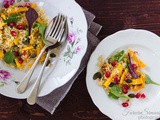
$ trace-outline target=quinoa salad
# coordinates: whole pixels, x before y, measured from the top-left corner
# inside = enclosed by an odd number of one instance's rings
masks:
[[[0,58],[6,65],[18,68],[19,70],[28,69],[30,68],[39,54],[41,50],[44,46],[45,45],[44,38],[44,33],[46,26],[47,28],[48,21],[47,17],[42,9],[41,9],[34,3],[16,4],[11,4],[5,3],[0,12]],[[37,13],[37,18],[33,23],[30,30],[29,32],[29,22],[30,22],[26,17],[26,13],[32,11],[33,11]],[[43,63],[44,60],[46,55],[45,51],[39,61],[39,63]],[[32,18],[29,19],[32,20]]]
[[[124,107],[128,107],[130,103],[131,99],[140,99],[142,100],[146,98],[147,97],[143,90],[147,84],[154,84],[160,86],[160,84],[153,81],[152,80],[149,75],[143,72],[142,70],[146,68],[146,64],[141,60],[138,57],[138,51],[134,51],[131,49],[126,50],[128,51],[122,50],[121,50],[111,55],[104,60],[102,56],[99,57],[98,63],[99,71],[98,71],[93,75],[93,79],[98,81],[98,84],[104,89],[107,94],[109,98],[116,100],[122,100],[122,106]]]

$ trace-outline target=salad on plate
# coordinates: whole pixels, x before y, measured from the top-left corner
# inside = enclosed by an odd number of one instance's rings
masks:
[[[36,3],[30,3],[28,2],[24,4],[20,4],[12,3],[12,0],[10,1],[4,1],[4,4],[0,12],[0,58],[6,65],[18,68],[19,70],[26,69],[26,70],[30,68],[39,54],[41,50],[44,46],[45,44],[44,39],[44,35],[45,27],[46,29],[48,23],[48,19],[46,15],[42,9],[38,7]],[[45,51],[39,62],[39,63],[43,63],[44,60],[46,55]]]
[[[93,75],[93,79],[98,81],[98,84],[102,87],[104,88],[108,95],[111,99],[117,100],[119,99],[123,101],[122,104],[123,107],[128,107],[131,100],[132,99],[145,99],[147,96],[142,91],[148,83],[149,84],[154,84],[160,86],[160,84],[153,81],[152,80],[149,75],[148,75],[142,71],[142,70],[146,68],[146,64],[141,60],[138,57],[138,52],[131,49],[126,50],[128,51],[122,50],[121,50],[113,54],[104,60],[103,61],[103,56],[101,56],[98,58],[98,62],[97,64],[99,68],[99,71],[98,71]]]

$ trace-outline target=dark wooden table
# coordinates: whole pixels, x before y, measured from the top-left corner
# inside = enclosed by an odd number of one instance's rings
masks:
[[[95,21],[102,25],[103,28],[98,36],[99,39],[101,40],[107,36],[115,32],[123,29],[132,28],[145,29],[153,32],[160,36],[160,0],[76,0],[81,6],[90,11],[96,15]],[[26,100],[18,100],[5,97],[0,94],[0,120],[30,120],[28,119],[37,120],[107,120],[108,118],[107,116],[103,115],[93,103],[88,93],[85,82],[86,70],[84,70],[73,85],[70,91],[64,99],[60,104],[53,115],[52,115],[37,105],[31,106],[27,105]]]

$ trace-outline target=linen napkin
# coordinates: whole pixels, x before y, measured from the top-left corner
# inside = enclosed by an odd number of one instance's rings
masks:
[[[81,62],[81,64],[78,70],[75,75],[71,78],[71,80],[64,85],[56,89],[49,94],[45,96],[41,97],[38,98],[37,103],[40,106],[52,114],[53,114],[55,110],[58,106],[60,103],[64,98],[69,91],[72,85],[81,72],[83,71],[87,64],[89,58],[92,52],[99,42],[99,40],[96,36],[100,31],[102,27],[102,26],[94,22],[93,21],[95,17],[93,14],[85,10],[83,10],[85,14],[88,25],[88,31],[87,35],[88,41],[88,45],[86,53],[83,58]]]

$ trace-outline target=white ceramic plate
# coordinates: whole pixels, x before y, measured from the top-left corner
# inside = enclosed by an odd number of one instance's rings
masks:
[[[82,10],[80,6],[73,0],[30,0],[31,2],[35,2],[41,7],[44,9],[49,19],[51,19],[57,15],[60,12],[64,14],[68,17],[69,32],[67,44],[63,47],[60,49],[62,49],[58,57],[57,58],[57,62],[55,65],[53,59],[53,64],[50,68],[46,68],[41,84],[39,92],[39,96],[43,96],[50,93],[50,92],[59,87],[63,85],[70,80],[71,77],[75,74],[79,67],[82,59],[86,51],[87,45],[87,40],[86,36],[87,32],[87,24],[86,19]],[[36,71],[33,75],[32,79],[29,84],[27,91],[26,91],[22,94],[18,94],[16,91],[17,81],[23,80],[22,79],[26,73],[6,66],[1,62],[0,63],[0,93],[4,95],[9,97],[14,98],[22,99],[27,97],[38,74],[41,66],[38,66],[35,71]],[[1,5],[3,3],[1,2],[0,2]]]
[[[120,31],[116,33],[105,38],[97,47],[91,56],[87,67],[87,71],[86,82],[89,93],[94,103],[99,109],[100,111],[112,119],[117,120],[128,120],[149,119],[155,119],[160,117],[160,107],[159,103],[160,97],[160,87],[159,87],[155,85],[146,85],[146,88],[142,91],[146,94],[147,98],[143,100],[135,99],[131,100],[131,105],[127,108],[123,108],[120,101],[112,100],[108,97],[106,93],[102,87],[98,86],[97,82],[92,79],[94,74],[98,71],[98,67],[96,65],[98,61],[98,57],[101,55],[105,58],[107,57],[114,52],[118,50],[123,49],[127,50],[129,48],[138,51],[138,56],[145,64],[146,62],[147,68],[143,71],[146,73],[155,81],[160,83],[160,69],[159,71],[160,65],[160,37],[159,37],[153,33],[150,32],[145,30],[139,30],[130,29],[126,30]]]

